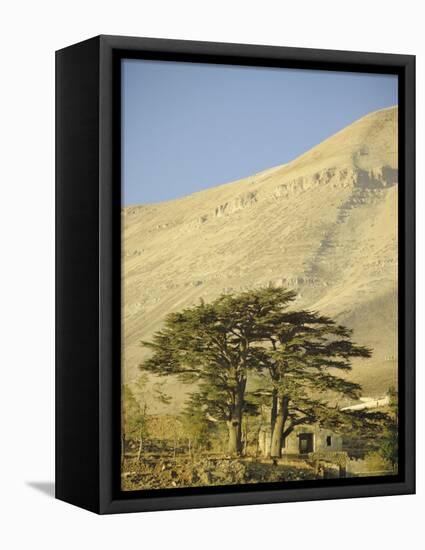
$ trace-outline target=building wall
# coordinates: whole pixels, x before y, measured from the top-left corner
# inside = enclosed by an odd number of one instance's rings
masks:
[[[329,430],[325,430],[314,426],[300,426],[289,435],[285,443],[285,446],[282,451],[287,454],[299,453],[299,438],[300,434],[307,433],[313,434],[313,452],[324,451],[338,451],[342,449],[342,438]],[[330,437],[330,445],[328,445],[327,437]]]
[[[300,450],[299,443],[299,435],[305,433],[309,433],[313,434],[313,452],[333,451],[331,452],[342,451],[342,437],[334,433],[329,430],[325,430],[314,426],[298,426],[286,439],[285,444],[282,450],[282,454],[299,454]],[[259,451],[265,456],[268,454],[270,447],[271,436],[269,427],[260,431],[259,440]],[[327,437],[331,438],[329,446],[327,443]]]

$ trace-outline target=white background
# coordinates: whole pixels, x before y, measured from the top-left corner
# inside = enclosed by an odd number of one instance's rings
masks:
[[[284,1],[178,0],[128,1],[91,0],[17,1],[2,5],[0,20],[1,61],[0,110],[1,160],[0,164],[1,314],[0,486],[0,547],[5,548],[149,548],[221,549],[314,548],[372,549],[421,548],[424,536],[424,485],[423,466],[418,473],[418,496],[411,496],[214,509],[100,517],[53,499],[46,491],[51,493],[54,470],[54,70],[54,50],[98,34],[112,34],[339,49],[417,54],[418,249],[424,238],[424,124],[425,92],[424,19],[419,0]],[[423,347],[420,340],[423,318],[424,289],[418,286],[418,389],[418,465],[424,465],[424,436]],[[424,281],[424,259],[418,255],[418,281]]]

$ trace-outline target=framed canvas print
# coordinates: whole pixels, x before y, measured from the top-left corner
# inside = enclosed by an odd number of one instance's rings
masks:
[[[103,36],[57,51],[56,105],[57,226],[56,497],[98,513],[108,513],[414,493],[414,221],[415,101],[413,56]]]

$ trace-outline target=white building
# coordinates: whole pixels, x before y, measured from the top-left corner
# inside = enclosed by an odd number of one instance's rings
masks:
[[[292,433],[285,439],[282,449],[282,455],[301,455],[310,453],[327,451],[334,452],[342,450],[342,437],[329,430],[321,428],[318,425],[306,426],[301,425],[296,427]],[[265,456],[269,455],[270,451],[271,433],[270,427],[265,427],[260,430],[259,437],[259,450]]]
[[[331,431],[315,425],[308,426],[300,425],[287,437],[282,448],[282,455],[301,455],[310,453],[335,452],[343,451],[343,441],[342,436]],[[341,408],[341,411],[375,409],[388,406],[390,402],[389,395],[378,397],[361,397],[358,403],[345,407]],[[265,456],[270,455],[271,432],[270,425],[261,428],[259,435],[259,450]]]
[[[360,397],[360,403],[355,404],[347,407],[341,408],[341,411],[354,410],[361,410],[378,408],[388,406],[390,402],[390,397],[387,395],[383,397],[374,398],[372,397]]]

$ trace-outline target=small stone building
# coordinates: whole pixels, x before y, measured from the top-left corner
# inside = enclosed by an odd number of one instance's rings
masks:
[[[308,426],[301,425],[296,427],[292,433],[287,437],[282,448],[282,455],[300,455],[319,452],[333,452],[342,451],[343,440],[341,436],[329,430],[323,429],[316,425]],[[265,427],[260,430],[259,437],[259,450],[263,456],[267,456],[270,450],[271,434],[270,427]]]

